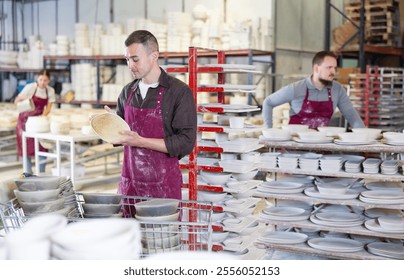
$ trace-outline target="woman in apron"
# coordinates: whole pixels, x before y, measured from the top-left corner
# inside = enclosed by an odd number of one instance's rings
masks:
[[[35,108],[31,111],[21,112],[18,117],[16,129],[17,149],[18,156],[22,158],[22,134],[25,129],[27,119],[31,116],[41,116],[39,115],[47,116],[51,110],[52,104],[55,100],[55,92],[53,88],[49,86],[50,76],[46,70],[41,70],[35,83],[31,83],[25,86],[19,95],[15,99],[16,104],[27,99],[31,98]],[[27,138],[26,144],[27,156],[27,168],[24,172],[32,173],[32,165],[31,158],[35,155],[34,142],[34,138]],[[40,165],[40,173],[45,172],[45,162]],[[40,151],[47,151],[47,150],[40,145]],[[39,161],[42,161],[46,158],[41,156]]]

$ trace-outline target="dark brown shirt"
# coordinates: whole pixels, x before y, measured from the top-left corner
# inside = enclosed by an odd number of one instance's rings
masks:
[[[164,89],[162,104],[163,125],[165,135],[164,139],[168,152],[171,157],[176,157],[181,158],[192,152],[196,140],[197,128],[197,123],[196,108],[192,90],[183,82],[169,75],[161,68],[162,72],[159,79],[159,86],[163,86],[165,90]],[[124,108],[131,91],[136,90],[129,105],[141,108],[155,108],[157,105],[157,100],[158,88],[149,88],[146,96],[143,101],[138,86],[139,79],[136,79],[123,88],[118,98],[117,109],[117,114],[124,119]]]

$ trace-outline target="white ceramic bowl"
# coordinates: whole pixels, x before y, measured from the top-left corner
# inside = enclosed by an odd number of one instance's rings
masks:
[[[221,172],[223,173],[218,172],[200,171],[200,175],[204,181],[205,181],[210,184],[215,185],[222,185],[226,183],[230,178],[232,174],[228,172]]]
[[[254,195],[256,191],[256,188],[253,188],[249,190],[244,192],[238,193],[233,193],[233,197],[235,197],[237,199],[242,199],[250,197]]]
[[[342,133],[346,132],[346,129],[343,127],[333,127],[327,126],[329,127],[318,127],[317,129],[318,131],[326,133],[326,136],[333,137],[335,137],[339,134],[337,133]]]
[[[382,228],[384,228],[390,230],[404,230],[404,219],[403,217],[393,216],[382,216],[377,218],[378,222]]]
[[[366,134],[370,139],[375,139],[379,137],[380,137],[382,131],[381,129],[373,128],[353,128],[352,131],[354,133]]]
[[[384,132],[383,134],[383,138],[387,139],[388,141],[395,142],[399,142],[404,143],[404,133],[392,132]]]
[[[222,201],[223,201],[227,194],[226,192],[219,192],[201,191],[197,191],[197,196],[199,201],[205,201],[215,203]]]
[[[251,180],[257,175],[258,171],[259,170],[254,170],[249,172],[243,173],[232,173],[232,176],[238,180],[238,181],[242,181]]]
[[[301,140],[308,140],[306,141],[315,140],[321,140],[325,139],[326,135],[326,133],[324,132],[320,132],[308,130],[308,131],[301,132],[297,132],[297,134]]]
[[[346,132],[344,133],[338,133],[338,138],[346,142],[365,142],[371,140],[367,134],[365,133],[360,133]]]
[[[285,139],[289,139],[290,137],[290,131],[288,130],[277,128],[267,128],[262,130],[262,133],[265,138],[272,138],[276,139],[278,138]]]
[[[14,193],[18,201],[23,202],[41,202],[55,200],[60,196],[61,190],[59,189],[44,190],[34,191],[20,191],[16,189],[15,188]]]
[[[309,126],[308,125],[294,124],[289,124],[287,125],[282,125],[282,129],[283,129],[290,132],[291,135],[296,134],[299,132],[307,131],[309,128]]]
[[[240,154],[241,161],[242,160],[248,161],[254,163],[259,163],[260,161],[260,153],[255,151],[253,152],[244,153]]]
[[[44,190],[57,189],[59,186],[60,181],[62,177],[54,176],[32,176],[34,177],[30,177],[18,179],[14,179],[14,181],[19,191],[29,191]]]
[[[230,128],[239,129],[244,128],[244,125],[245,117],[230,117],[229,120]]]
[[[339,194],[345,194],[347,191],[347,184],[339,183],[335,183],[329,182],[331,183],[319,183],[317,184],[317,188],[319,192],[326,195]]]
[[[38,214],[47,213],[56,211],[61,209],[64,207],[64,203],[65,199],[64,197],[58,199],[50,201],[36,202],[24,202],[20,201],[19,203],[24,211],[25,215]]]

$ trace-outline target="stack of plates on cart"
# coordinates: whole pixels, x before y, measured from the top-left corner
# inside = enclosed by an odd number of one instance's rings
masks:
[[[274,231],[265,232],[262,236],[258,237],[256,241],[271,244],[278,244],[289,245],[303,243],[307,241],[308,237],[306,234],[295,232]]]
[[[357,173],[361,172],[362,168],[362,163],[365,159],[366,158],[362,156],[350,155],[346,155],[344,156],[345,162],[344,167],[346,172],[353,173]]]
[[[325,251],[334,252],[340,252],[344,253],[357,252],[363,250],[364,246],[362,242],[359,241],[346,238],[330,237],[326,237],[324,238],[313,238],[308,240],[307,243],[310,247],[321,250]]]
[[[326,155],[328,156],[323,156],[319,159],[320,165],[321,170],[325,172],[339,172],[342,168],[344,160],[341,156]]]
[[[404,204],[404,192],[401,190],[372,190],[368,191],[362,191],[359,197],[360,200],[366,203],[381,204]]]
[[[139,259],[141,250],[141,236],[138,222],[133,219],[95,219],[89,220],[85,219],[82,221],[68,224],[67,226],[51,236],[51,255],[54,259],[67,260],[78,260],[85,259],[96,260],[119,259]]]
[[[404,248],[402,244],[389,243],[385,242],[374,242],[367,245],[367,251],[372,254],[385,257],[397,259],[404,259]]]
[[[313,223],[326,226],[337,227],[352,227],[362,225],[364,221],[364,217],[361,215],[356,213],[348,212],[330,212],[326,211],[328,212],[323,212],[317,213],[311,216],[310,219]]]
[[[363,170],[364,173],[371,174],[379,173],[380,165],[382,161],[380,160],[382,159],[372,158],[367,158],[366,160],[362,162]]]
[[[279,168],[288,170],[295,169],[298,167],[298,160],[301,155],[302,154],[292,153],[285,153],[279,156],[278,157],[278,164]]]
[[[323,154],[311,153],[306,153],[302,155],[301,155],[298,160],[300,169],[308,171],[315,171],[319,169],[319,159],[322,155]]]
[[[282,207],[272,206],[262,210],[259,217],[264,221],[270,220],[277,221],[301,221],[306,220],[310,217],[310,212],[302,208],[294,207]]]
[[[306,184],[301,182],[278,181],[277,181],[272,181],[268,182],[264,182],[256,188],[258,193],[267,194],[291,194],[300,193],[306,188]]]
[[[277,167],[278,157],[280,154],[281,153],[273,152],[269,152],[267,153],[262,153],[260,156],[261,167],[264,168],[275,168]]]
[[[54,213],[64,215],[64,216],[77,215],[78,211],[77,207],[76,198],[70,178],[55,176],[34,176],[30,177],[15,179],[14,181],[17,187],[14,193],[25,215],[29,216],[38,215],[46,213]]]
[[[381,163],[380,167],[381,169],[381,173],[387,175],[394,175],[398,173],[398,170],[399,164],[398,160],[385,160]]]

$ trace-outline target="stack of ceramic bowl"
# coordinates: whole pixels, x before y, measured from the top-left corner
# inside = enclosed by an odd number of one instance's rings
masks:
[[[330,137],[334,137],[334,138],[338,137],[338,133],[343,133],[347,130],[343,127],[334,127],[326,126],[324,127],[318,127],[317,129],[318,131],[326,133],[326,136]]]
[[[48,132],[50,128],[50,124],[48,118],[45,116],[29,116],[26,123],[26,131],[29,132]]]
[[[267,140],[276,141],[286,141],[291,139],[291,134],[289,130],[277,128],[268,128],[262,130],[263,138]]]
[[[285,153],[279,156],[278,157],[278,164],[279,168],[289,170],[293,170],[297,168],[298,166],[298,160],[301,155],[300,154],[290,153]]]
[[[387,175],[393,175],[397,174],[398,170],[399,164],[398,160],[385,160],[380,164],[381,173]]]
[[[319,169],[319,159],[322,155],[323,154],[311,153],[305,153],[299,157],[299,168],[303,170],[310,171],[315,171]]]
[[[293,138],[294,141],[301,143],[330,143],[334,140],[333,139],[332,137],[327,137],[325,132],[320,132],[313,130],[306,130],[308,131],[297,132],[298,136]]]
[[[341,156],[333,155],[324,155],[319,159],[320,165],[321,170],[325,172],[339,172],[342,168],[344,160],[343,159]]]
[[[181,235],[179,224],[178,225],[180,211],[179,210],[179,201],[175,199],[167,199],[159,198],[157,199],[153,199],[137,202],[134,204],[136,212],[135,218],[141,223],[142,238],[141,239],[143,253],[146,254],[174,251],[181,249]]]
[[[264,168],[276,168],[277,166],[278,156],[281,154],[277,152],[269,152],[267,153],[262,153],[261,156],[260,163],[261,161],[261,166]]]
[[[15,179],[14,181],[17,187],[15,194],[20,206],[23,210],[25,215],[30,216],[48,213],[57,213],[66,216],[77,208],[75,204],[76,200],[70,179],[64,177],[50,176],[45,176],[43,177],[30,177],[19,179]]]
[[[362,168],[362,162],[366,159],[362,156],[348,155],[345,155],[344,158],[346,160],[344,166],[345,171],[351,173],[357,173],[361,172]]]
[[[353,128],[352,131],[353,133],[358,134],[366,135],[367,136],[369,140],[373,140],[380,139],[382,136],[381,132],[383,131],[381,129],[373,128]]]
[[[287,125],[282,125],[282,129],[288,131],[289,131],[290,135],[292,136],[296,136],[298,132],[304,132],[308,130],[309,128],[309,126],[307,125],[293,124],[289,124]]]
[[[123,259],[128,260],[135,260],[140,258],[141,246],[140,240],[141,236],[138,222],[133,219],[99,219],[89,220],[85,219],[82,221],[68,224],[67,226],[51,236],[51,255],[53,259],[70,260],[80,260],[84,259],[93,260]]]
[[[363,172],[366,173],[372,174],[379,173],[380,165],[382,161],[380,160],[382,159],[372,158],[367,158],[362,164],[363,168]]]
[[[404,133],[394,132],[384,132],[383,135],[383,142],[386,144],[399,146],[404,145]]]
[[[121,201],[122,195],[118,194],[102,193],[83,193],[84,202],[82,206],[85,218],[97,218],[118,217],[122,217],[122,213],[120,212],[121,208]]]

